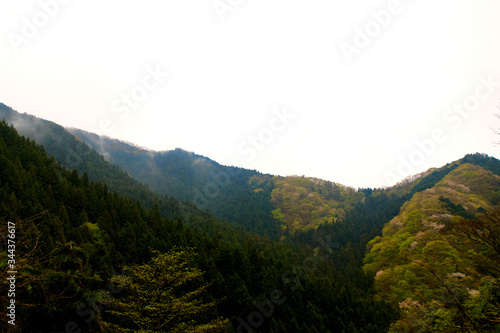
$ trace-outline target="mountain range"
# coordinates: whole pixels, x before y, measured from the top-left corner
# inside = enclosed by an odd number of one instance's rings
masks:
[[[33,215],[46,213],[45,242],[40,256],[70,246],[80,247],[84,261],[69,267],[70,277],[81,273],[89,282],[96,269],[106,276],[105,269],[126,262],[142,262],[149,256],[145,245],[138,245],[141,239],[159,250],[195,244],[204,259],[197,263],[215,283],[210,297],[224,299],[216,311],[230,320],[233,330],[273,332],[495,332],[499,331],[500,295],[499,281],[500,227],[500,160],[477,152],[425,172],[393,186],[381,189],[355,188],[317,178],[296,176],[283,177],[220,164],[206,157],[180,149],[156,152],[122,141],[73,128],[65,128],[55,123],[15,111],[0,103],[0,117],[27,142],[3,128],[0,184],[3,188],[1,212],[10,220],[23,221]],[[81,298],[70,304],[53,303],[65,310],[26,311],[25,316],[51,315],[55,323],[44,331],[54,330],[58,318],[71,312]],[[284,292],[290,300],[285,306],[265,302],[275,290]],[[80,290],[75,287],[76,294],[89,293],[105,281],[100,277]],[[45,287],[32,269],[33,288],[58,288],[51,284]],[[98,254],[88,247],[98,244],[107,261],[98,261]],[[93,320],[84,326],[90,331],[102,331]],[[22,189],[28,189],[35,200],[28,208],[24,202],[32,199]],[[133,251],[124,245],[128,236],[136,247]],[[263,321],[251,319],[256,307]],[[30,187],[23,178],[34,180],[38,187]],[[29,293],[29,284],[23,284],[24,292]],[[308,271],[306,261],[314,264]]]

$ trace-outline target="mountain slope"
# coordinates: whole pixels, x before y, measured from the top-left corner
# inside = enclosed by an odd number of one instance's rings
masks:
[[[351,211],[357,203],[361,201],[365,196],[363,192],[359,192],[352,188],[319,179],[294,176],[287,177],[273,177],[273,189],[271,193],[271,201],[275,208],[272,213],[277,219],[283,223],[286,230],[292,232],[299,229],[305,231],[316,228],[321,224],[326,223],[339,222],[345,220],[347,212]]]
[[[111,190],[135,200],[141,199],[145,202],[151,200],[151,194],[148,188],[138,182],[125,172],[115,165],[110,164],[100,155],[95,150],[91,149],[82,142],[78,140],[61,126],[55,123],[29,115],[16,112],[9,107],[0,103],[0,119],[5,119],[6,122],[14,126],[19,134],[37,142],[37,144],[42,145],[47,153],[52,156],[63,165],[71,169],[76,169],[81,175],[86,172],[89,176],[90,181],[106,183]]]
[[[356,192],[355,189],[318,179],[298,177],[280,177],[261,174],[255,171],[232,167],[223,166],[205,157],[179,149],[171,151],[154,152],[122,141],[101,136],[71,127],[70,132],[106,157],[109,161],[118,165],[140,181],[148,184],[158,193],[165,193],[181,200],[193,202],[200,208],[206,208],[219,217],[245,226],[250,230],[263,234],[276,236],[284,232],[293,232],[298,229],[308,229],[317,227],[321,223],[345,218],[346,211],[351,209],[364,195],[360,192]]]
[[[363,271],[350,269],[348,278],[344,274],[344,268],[357,265],[353,262],[341,262],[336,255],[328,254],[337,249],[325,243],[321,246],[287,242],[275,242],[218,220],[207,214],[196,214],[188,223],[161,217],[157,208],[147,209],[140,203],[108,191],[105,184],[89,182],[90,175],[79,176],[75,170],[67,170],[59,165],[31,140],[19,136],[14,129],[0,122],[0,233],[3,246],[0,250],[0,304],[7,304],[10,284],[7,280],[10,248],[7,252],[7,220],[15,224],[16,250],[15,254],[16,268],[20,273],[16,281],[16,329],[25,332],[59,332],[63,331],[102,332],[102,321],[112,322],[109,299],[127,299],[128,292],[109,283],[112,278],[131,279],[130,272],[119,270],[124,265],[145,264],[151,256],[150,248],[164,252],[174,248],[194,248],[197,254],[194,265],[206,273],[196,283],[213,282],[206,290],[207,296],[199,305],[221,299],[215,311],[192,318],[200,323],[219,316],[231,319],[233,330],[248,331],[247,327],[255,327],[261,332],[384,332],[396,313],[384,302],[374,300],[370,286],[356,281],[365,281]],[[142,311],[157,311],[148,307],[148,300],[141,292]],[[120,324],[136,332],[137,326],[126,318]],[[7,315],[1,318],[0,332],[8,332]],[[178,293],[183,297],[190,289]]]
[[[152,152],[134,145],[76,130],[71,134],[57,124],[15,112],[0,104],[0,116],[19,126],[26,136],[45,144],[45,151],[1,123],[0,131],[0,218],[23,222],[24,235],[22,249],[26,253],[41,239],[38,257],[33,259],[50,258],[49,266],[37,260],[23,269],[26,277],[33,278],[33,284],[25,284],[20,289],[32,310],[25,313],[27,323],[50,318],[44,331],[50,331],[67,318],[77,319],[73,311],[86,295],[97,295],[114,265],[145,260],[148,246],[163,250],[176,246],[195,247],[201,252],[197,263],[214,283],[211,295],[216,299],[224,299],[218,310],[236,326],[243,325],[239,319],[251,321],[250,315],[261,308],[276,290],[283,291],[288,302],[276,308],[272,317],[260,327],[262,331],[383,332],[394,318],[393,308],[400,308],[401,318],[392,325],[393,332],[426,330],[435,332],[494,331],[493,317],[500,306],[495,300],[500,293],[498,282],[500,262],[495,260],[495,243],[476,243],[485,235],[494,240],[500,238],[500,233],[490,228],[500,219],[481,214],[498,206],[500,199],[500,161],[485,155],[475,154],[421,174],[410,181],[388,189],[355,189],[313,178],[269,176],[254,171],[222,166],[207,158],[178,149],[170,152]],[[157,191],[181,197],[267,238],[248,233],[243,228],[216,219],[207,212],[201,212],[172,198],[159,197],[108,160],[119,161],[142,177],[148,177]],[[46,150],[71,167],[73,161],[80,173],[63,168],[56,161],[45,156]],[[75,296],[56,297],[65,283],[69,280]],[[48,294],[50,299],[47,309],[36,310]],[[137,202],[108,191],[108,187],[117,190]],[[6,252],[0,252],[0,265],[6,265]],[[44,282],[36,272],[40,272],[51,278]],[[378,299],[373,299],[373,282],[378,292]],[[57,250],[61,256],[46,257]],[[24,218],[37,217],[36,224]],[[362,266],[367,244],[369,251]]]
[[[0,118],[15,127],[17,132],[43,146],[48,155],[53,156],[62,165],[70,169],[76,169],[80,175],[87,174],[89,181],[105,184],[106,188],[132,200],[138,200],[146,207],[151,208],[158,206],[161,216],[175,219],[182,218],[187,219],[190,214],[199,214],[200,212],[192,207],[192,202],[182,204],[171,197],[155,193],[149,188],[149,184],[142,184],[118,166],[107,161],[105,157],[80,139],[58,124],[26,114],[18,113],[0,102]],[[58,173],[57,162],[54,166],[54,170]],[[117,140],[114,144],[120,144]]]
[[[125,142],[76,129],[65,129],[55,123],[17,112],[0,103],[0,117],[15,125],[19,132],[43,145],[48,153],[68,167],[77,169],[81,174],[88,172],[91,181],[106,182],[110,189],[135,200],[139,199],[147,206],[152,207],[155,196],[148,190],[148,186],[162,198],[168,195],[210,211],[218,217],[244,226],[250,231],[277,238],[284,233],[292,233],[299,229],[304,230],[315,228],[322,223],[342,220],[365,196],[364,192],[334,183],[312,178],[294,177],[273,177],[249,170],[221,165],[210,159],[181,149],[170,151],[156,152]],[[389,195],[400,197],[403,202],[411,199],[413,195],[432,187],[462,163],[470,162],[500,174],[500,169],[486,155],[474,154],[440,168],[431,169],[405,182],[384,190]]]
[[[224,177],[238,174],[242,169],[231,167],[224,167],[205,157],[179,149],[168,151],[155,152],[129,143],[103,136],[98,135],[74,128],[67,129],[78,138],[93,148],[112,163],[117,165],[128,171],[134,178],[142,182],[150,184],[151,189],[159,193],[171,195],[181,200],[192,202],[196,200],[202,206],[207,195],[196,197],[197,191],[192,190],[198,186],[198,192],[204,192],[204,185],[214,181],[219,186],[224,186],[228,180],[224,178],[217,179],[217,173],[224,173]],[[253,175],[258,173],[246,171]]]
[[[485,308],[477,308],[478,303],[488,304],[495,307],[496,302],[487,295],[498,288],[498,273],[488,268],[492,264],[490,256],[492,252],[482,245],[472,242],[468,236],[455,231],[455,227],[462,229],[464,225],[469,225],[478,222],[467,222],[486,218],[481,214],[487,211],[494,211],[500,202],[500,176],[476,164],[466,163],[473,160],[479,164],[488,165],[490,170],[497,170],[500,165],[500,161],[481,155],[470,155],[435,172],[446,174],[432,186],[415,194],[401,208],[400,213],[384,226],[382,235],[375,238],[368,245],[368,253],[365,258],[365,272],[375,275],[375,282],[379,297],[389,301],[400,308],[403,317],[391,328],[396,332],[404,328],[410,331],[419,328],[426,331],[441,332],[459,332],[458,327],[468,328],[472,331],[488,331],[492,328],[498,327],[485,319]]]
[[[223,166],[208,158],[180,149],[169,151],[155,152],[121,141],[72,128],[68,130],[79,140],[84,142],[104,156],[111,162],[121,167],[136,179],[149,185],[152,190],[159,194],[172,196],[180,200],[195,204],[199,209],[207,209],[218,217],[225,220],[245,226],[249,230],[265,236],[278,237],[281,231],[279,224],[273,217],[271,213],[273,209],[270,200],[271,184],[264,185],[265,191],[256,191],[250,183],[250,178],[266,176],[254,171],[235,167]]]

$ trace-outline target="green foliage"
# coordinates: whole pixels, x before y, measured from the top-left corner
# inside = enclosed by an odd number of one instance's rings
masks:
[[[283,293],[283,304],[274,304],[272,314],[264,316],[258,332],[410,332],[498,331],[499,305],[499,220],[496,215],[482,215],[500,201],[499,161],[486,156],[473,155],[422,175],[416,180],[388,190],[354,189],[312,178],[298,177],[272,177],[252,171],[221,166],[203,157],[180,150],[155,154],[111,139],[91,150],[82,141],[92,145],[90,138],[71,135],[58,125],[16,113],[0,104],[0,113],[27,125],[24,129],[32,139],[21,138],[12,127],[0,123],[0,223],[16,221],[19,232],[19,268],[23,277],[18,281],[19,329],[29,332],[60,332],[67,323],[75,323],[81,331],[102,332],[104,324],[127,331],[139,331],[138,324],[154,331],[177,327],[179,331],[215,331],[229,323],[221,318],[229,318],[233,329],[259,309],[276,289]],[[157,195],[96,153],[113,146],[108,159],[114,158],[143,174],[162,195]],[[192,202],[195,190],[214,184],[205,212],[191,204],[178,202],[170,194]],[[0,252],[0,302],[6,302],[5,252]],[[128,266],[128,275],[116,275],[114,268]],[[37,146],[33,140],[43,140],[44,148]],[[171,324],[158,328],[169,319]]]
[[[257,176],[267,178],[257,172],[240,168],[220,165],[206,157],[179,149],[170,151],[154,152],[126,143],[106,137],[102,137],[77,129],[70,129],[71,132],[96,151],[107,157],[109,161],[117,165],[141,182],[148,184],[153,191],[159,194],[174,197],[178,200],[196,204],[202,210],[206,209],[219,218],[245,227],[249,231],[265,236],[278,238],[280,234],[280,227],[273,219],[271,211],[273,209],[269,199],[272,184],[267,183],[260,185],[258,192],[251,184],[251,178]]]
[[[125,296],[109,301],[109,313],[116,318],[115,323],[104,323],[104,326],[114,332],[171,332],[175,333],[188,332],[227,332],[229,321],[218,317],[207,322],[203,316],[214,309],[216,305],[215,301],[203,301],[202,297],[206,292],[209,284],[204,284],[190,288],[188,287],[201,279],[203,273],[200,269],[193,266],[193,260],[194,254],[192,250],[171,250],[165,254],[152,249],[152,258],[148,263],[123,267],[128,276],[115,276],[111,279],[111,283],[125,290]]]
[[[461,161],[461,163],[469,163],[474,165],[479,166],[486,170],[490,171],[496,175],[500,176],[500,165],[499,160],[493,157],[491,157],[485,154],[481,154],[478,153],[474,154],[469,154],[464,157]]]
[[[462,205],[456,205],[447,198],[441,197],[439,197],[439,200],[444,203],[444,204],[447,209],[452,215],[457,215],[465,218],[472,219],[476,217],[474,215],[469,213]]]
[[[23,275],[16,290],[18,329],[28,332],[61,332],[72,326],[73,331],[92,332],[102,331],[104,322],[119,324],[125,329],[135,329],[134,323],[123,320],[116,323],[109,313],[111,299],[120,301],[131,295],[107,282],[126,278],[122,276],[113,278],[118,267],[151,265],[151,248],[165,254],[174,247],[195,248],[198,255],[192,259],[190,267],[197,267],[204,272],[203,279],[187,282],[175,295],[181,298],[205,285],[204,281],[212,281],[211,287],[206,287],[199,306],[221,300],[215,307],[196,318],[198,324],[211,322],[214,317],[230,318],[234,329],[238,327],[237,317],[246,317],[257,310],[254,302],[268,298],[274,290],[282,290],[286,302],[275,306],[273,314],[259,327],[260,331],[290,331],[305,332],[314,327],[318,332],[326,328],[333,332],[348,328],[352,331],[384,332],[396,314],[385,302],[373,300],[372,284],[360,268],[363,248],[371,235],[376,233],[369,224],[363,225],[363,237],[350,231],[363,224],[350,224],[347,228],[341,223],[326,225],[281,242],[246,232],[244,228],[218,220],[208,212],[203,212],[169,197],[159,197],[148,193],[147,205],[110,191],[105,183],[88,180],[102,175],[82,174],[65,168],[32,141],[19,136],[13,128],[0,123],[0,224],[5,227],[7,220],[18,224],[19,268]],[[265,179],[261,182],[247,183],[252,192],[259,196],[261,213],[272,215],[269,201],[272,183]],[[342,241],[341,248],[332,243],[329,250],[315,239],[321,239],[330,244],[328,236],[336,237],[337,229]],[[0,302],[6,301],[6,269],[1,269]],[[317,256],[325,258],[309,273],[301,266]],[[301,286],[295,290],[296,281]]]
[[[375,284],[380,298],[388,301],[400,308],[401,318],[391,325],[391,332],[464,332],[488,332],[497,330],[498,302],[489,294],[497,289],[498,270],[490,268],[499,266],[500,261],[492,262],[491,256],[497,259],[496,250],[500,227],[499,219],[490,215],[476,219],[475,215],[482,210],[478,208],[492,209],[490,197],[491,190],[500,186],[499,179],[490,172],[472,164],[463,164],[456,167],[432,187],[423,192],[415,193],[410,201],[404,204],[399,215],[390,221],[384,228],[382,237],[374,238],[368,245],[368,253],[365,258],[365,272],[375,275]],[[488,286],[485,281],[496,281]]]
[[[287,230],[291,233],[297,230],[304,230],[315,229],[319,224],[337,222],[346,218],[346,211],[350,211],[362,198],[363,194],[351,188],[314,178],[292,177],[274,177],[272,180],[274,185],[271,195],[271,201],[276,208],[273,212],[275,218],[285,223]]]

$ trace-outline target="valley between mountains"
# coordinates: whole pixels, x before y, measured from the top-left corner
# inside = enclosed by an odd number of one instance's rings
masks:
[[[14,317],[1,316],[1,332],[412,332],[500,332],[500,160],[480,153],[470,154],[385,189],[355,188],[315,178],[299,176],[278,176],[220,164],[206,157],[180,149],[158,152],[123,142],[20,113],[0,103],[0,218],[2,235],[9,235],[8,222],[16,223],[15,257],[8,249],[8,236],[2,236],[5,250],[0,251],[1,283],[0,299],[4,309],[15,299]],[[9,260],[16,260],[15,297],[8,296],[13,284],[7,281]]]

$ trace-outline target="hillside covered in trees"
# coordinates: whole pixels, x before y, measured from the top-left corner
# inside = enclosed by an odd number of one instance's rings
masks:
[[[368,245],[369,252],[364,260],[364,269],[375,276],[377,297],[388,301],[401,310],[401,318],[390,327],[393,332],[409,331],[442,332],[498,332],[500,315],[499,281],[500,265],[500,212],[497,207],[500,200],[500,176],[477,165],[467,163],[457,164],[450,172],[433,186],[416,194],[402,206],[400,213],[385,225],[382,236],[375,237]]]
[[[132,267],[149,267],[161,270],[161,266],[155,266],[156,250],[173,258],[187,250],[190,255],[178,263],[193,270],[195,278],[177,286],[170,300],[181,306],[186,295],[196,296],[198,306],[206,312],[187,307],[187,315],[178,325],[217,326],[214,330],[233,331],[253,328],[263,332],[295,331],[300,332],[383,332],[397,314],[385,301],[374,300],[372,282],[359,267],[358,261],[350,257],[348,244],[335,244],[325,235],[300,237],[296,240],[279,242],[247,232],[241,228],[218,220],[209,214],[192,208],[188,211],[172,198],[163,210],[165,215],[160,214],[161,197],[151,210],[140,203],[109,191],[105,183],[89,181],[89,175],[65,168],[34,142],[19,136],[14,128],[2,123],[0,127],[0,210],[2,233],[6,234],[9,220],[16,225],[16,269],[21,273],[16,281],[16,327],[10,326],[7,316],[2,319],[2,330],[29,332],[62,332],[80,329],[87,332],[111,331],[120,324],[133,331],[137,331],[136,312],[130,310],[128,320],[119,320],[112,311],[136,292],[146,298],[148,291],[120,287],[120,279],[134,279]],[[8,253],[2,252],[1,303],[7,305],[9,285],[6,281]],[[158,331],[170,331],[172,326],[162,326]],[[180,216],[175,220],[167,215]],[[7,238],[2,238],[6,249]]]
[[[124,165],[116,166],[82,135],[72,134],[57,124],[18,113],[0,104],[0,114],[9,121],[0,123],[0,231],[4,246],[0,255],[0,303],[10,303],[7,267],[14,259],[18,275],[16,279],[16,327],[8,323],[9,317],[2,317],[1,332],[134,332],[140,330],[158,332],[498,332],[500,320],[499,258],[500,220],[500,160],[481,154],[467,155],[463,159],[433,169],[388,189],[356,189],[314,178],[272,176],[253,171],[223,166],[204,157],[180,150],[151,154],[129,144],[106,139],[109,148],[115,145],[116,153],[139,170],[142,162],[154,161],[160,177],[154,186],[138,179]],[[11,226],[15,224],[15,255],[8,246]],[[158,187],[162,178],[170,193]],[[18,134],[16,126],[20,126],[24,136]],[[130,155],[139,156],[135,163]]]

